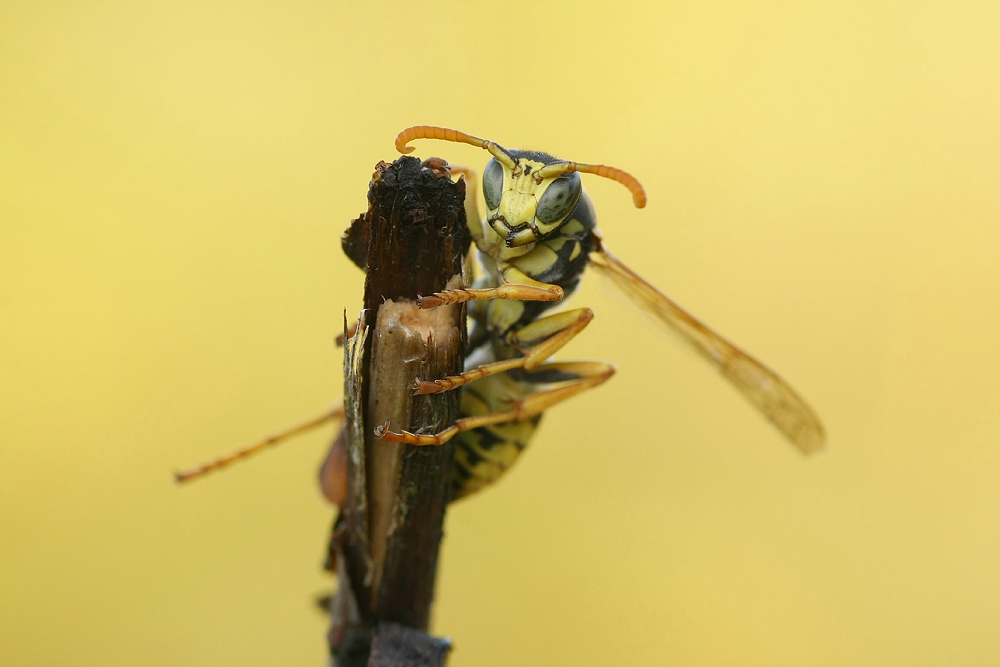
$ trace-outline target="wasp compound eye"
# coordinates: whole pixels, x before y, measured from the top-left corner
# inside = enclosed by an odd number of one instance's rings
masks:
[[[491,210],[498,209],[501,198],[504,178],[503,168],[498,159],[494,158],[489,161],[483,173],[483,192],[487,207]]]
[[[560,177],[550,184],[543,194],[537,206],[536,217],[539,222],[546,223],[552,223],[568,215],[576,205],[582,192],[579,174],[573,173]]]

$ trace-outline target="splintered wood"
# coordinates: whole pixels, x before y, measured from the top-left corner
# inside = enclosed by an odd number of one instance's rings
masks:
[[[420,310],[413,301],[386,301],[379,309],[374,332],[367,413],[372,425],[389,423],[390,429],[401,430],[411,423],[413,388],[417,380],[428,376],[419,371],[428,369],[428,360],[445,355],[458,344],[460,336],[458,319],[462,308],[449,307]],[[367,472],[373,575],[372,588],[379,591],[388,539],[409,509],[397,502],[404,445],[374,439],[371,448],[370,466]],[[461,278],[457,276],[447,287],[461,286]]]

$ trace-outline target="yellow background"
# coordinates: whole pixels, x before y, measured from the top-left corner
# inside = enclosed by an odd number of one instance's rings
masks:
[[[586,177],[609,246],[640,273],[791,380],[817,408],[829,429],[829,451],[805,461],[703,363],[677,346],[593,275],[571,303],[594,307],[598,319],[562,356],[614,360],[621,370],[611,383],[551,411],[527,454],[500,485],[454,507],[448,518],[434,629],[455,639],[452,665],[994,665],[1000,663],[1000,352],[1000,5],[993,1],[653,2],[474,3],[356,2],[14,2],[0,1],[0,662],[4,665],[321,665],[325,621],[310,601],[330,584],[319,568],[332,511],[319,499],[314,475],[330,433],[318,433],[210,480],[176,489],[169,473],[319,411],[341,393],[340,356],[332,338],[360,306],[362,275],[339,251],[339,234],[362,209],[373,164],[392,159],[395,132],[417,122],[451,126],[512,146],[625,168],[645,183],[650,205],[637,211],[620,185]],[[417,153],[482,167],[487,156],[472,147],[420,142]]]

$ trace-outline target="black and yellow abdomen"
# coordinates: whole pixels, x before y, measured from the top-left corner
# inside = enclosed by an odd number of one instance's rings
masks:
[[[494,482],[513,464],[529,442],[541,418],[540,414],[532,419],[484,426],[456,435],[455,463],[453,475],[453,500],[466,496]],[[508,409],[510,401],[531,392],[538,386],[516,381],[506,373],[484,378],[462,389],[461,410],[463,416],[477,416]]]

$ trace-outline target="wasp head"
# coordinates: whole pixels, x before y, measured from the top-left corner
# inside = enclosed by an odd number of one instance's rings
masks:
[[[508,249],[521,248],[527,253],[527,246],[548,236],[566,222],[580,198],[582,191],[578,173],[590,173],[619,182],[631,191],[635,207],[642,208],[646,203],[646,195],[639,181],[624,171],[607,165],[579,163],[561,160],[543,153],[505,149],[497,143],[448,128],[422,125],[406,128],[396,136],[396,149],[405,154],[415,150],[407,144],[414,139],[436,139],[472,145],[487,150],[493,157],[484,172],[483,189],[489,212],[487,220],[491,227],[503,240]]]
[[[546,154],[523,151],[508,151],[511,160],[502,162],[495,157],[488,163],[483,176],[483,191],[488,210],[487,221],[509,248],[525,246],[536,242],[550,235],[567,220],[579,201],[582,191],[579,173],[553,173],[543,168],[562,162]]]

